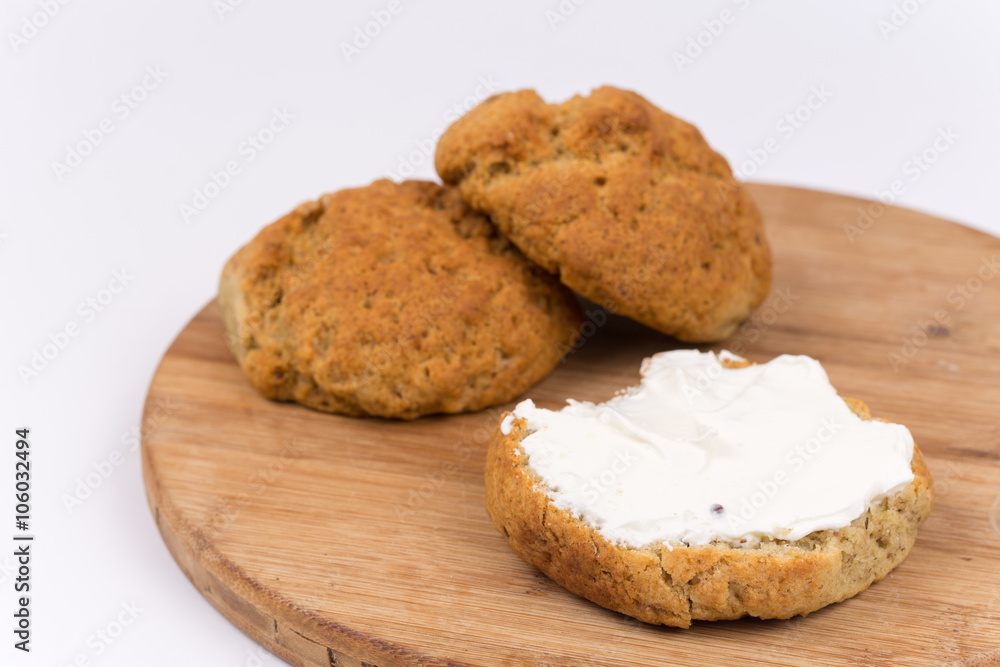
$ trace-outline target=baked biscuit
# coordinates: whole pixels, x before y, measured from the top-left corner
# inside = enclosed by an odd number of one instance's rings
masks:
[[[759,212],[752,200],[736,182],[726,161],[709,147],[695,127],[659,109],[638,94],[604,86],[587,97],[577,96],[562,104],[547,104],[531,89],[491,97],[457,121],[441,136],[436,153],[436,169],[446,184],[458,185],[464,198],[476,209],[485,212],[528,257],[559,277],[562,282],[590,300],[687,342],[713,341],[728,337],[769,291],[772,263]]]
[[[219,298],[231,348],[252,385],[270,399],[296,402],[322,411],[410,419],[426,414],[472,411],[509,401],[549,373],[576,340],[581,318],[576,298],[553,278],[530,263],[483,216],[466,207],[455,190],[429,182],[381,180],[365,187],[340,191],[303,204],[262,231],[228,261],[220,279]]]
[[[485,469],[486,507],[494,525],[521,558],[570,591],[604,607],[650,623],[687,628],[695,620],[729,620],[747,616],[783,619],[805,614],[855,595],[880,579],[904,560],[914,543],[918,525],[928,516],[934,501],[933,484],[919,449],[915,445],[910,465],[914,478],[903,490],[876,502],[846,527],[815,531],[798,540],[763,539],[752,545],[733,546],[722,541],[696,546],[650,544],[640,549],[609,541],[595,527],[554,504],[547,486],[530,465],[520,443],[527,434],[525,420],[507,413],[491,439]],[[864,420],[873,419],[866,405],[855,399],[844,399],[851,411]]]

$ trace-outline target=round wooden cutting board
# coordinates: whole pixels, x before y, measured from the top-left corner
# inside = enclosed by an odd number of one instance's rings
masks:
[[[406,422],[329,415],[264,399],[250,387],[229,351],[217,306],[212,302],[188,324],[164,356],[148,392],[142,438],[144,473],[149,503],[163,539],[184,573],[214,606],[253,639],[294,665],[484,665],[991,664],[1000,660],[1000,239],[925,215],[837,195],[755,184],[750,189],[763,211],[774,255],[774,291],[736,335],[721,345],[759,362],[785,352],[807,354],[822,360],[839,392],[866,400],[875,415],[908,425],[924,452],[937,485],[938,502],[905,563],[858,597],[791,621],[700,622],[688,630],[648,626],[574,596],[519,560],[492,526],[485,511],[482,471],[486,441],[504,409]],[[675,340],[623,319],[592,312],[583,344],[550,376],[525,394],[544,407],[560,407],[566,397],[599,401],[637,380],[642,357],[679,346]]]

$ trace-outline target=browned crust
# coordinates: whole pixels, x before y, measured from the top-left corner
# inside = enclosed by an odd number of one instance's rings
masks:
[[[270,399],[298,402],[321,411],[411,419],[424,414],[472,411],[509,401],[549,373],[576,340],[582,319],[575,297],[548,274],[528,262],[482,215],[470,209],[455,190],[419,180],[399,183],[383,180],[364,187],[339,191],[306,203],[267,227],[228,261],[220,280],[219,299],[230,347],[252,385]]]
[[[524,253],[577,292],[602,306],[687,341],[715,341],[727,337],[768,293],[771,277],[771,258],[758,208],[733,176],[726,160],[710,148],[696,127],[665,112],[633,92],[605,86],[561,104],[546,104],[532,89],[493,96],[454,123],[439,140],[435,168],[446,183],[457,185],[468,203],[487,214]]]
[[[485,472],[487,510],[494,524],[521,558],[569,590],[604,607],[650,623],[689,628],[693,620],[732,620],[747,615],[762,618],[786,618],[805,614],[855,595],[885,576],[904,559],[915,541],[918,525],[928,516],[934,501],[933,484],[919,449],[915,447],[912,462],[914,480],[907,488],[875,505],[844,529],[817,531],[796,542],[765,541],[755,548],[735,548],[722,543],[703,546],[674,546],[672,551],[659,546],[637,549],[611,543],[587,524],[552,504],[540,479],[529,466],[519,441],[526,435],[524,419],[514,419],[508,436],[496,429],[488,451]],[[853,411],[864,419],[872,419],[866,405],[855,399],[845,399]]]

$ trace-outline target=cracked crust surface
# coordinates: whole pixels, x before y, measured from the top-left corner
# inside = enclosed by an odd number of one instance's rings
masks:
[[[496,428],[488,451],[485,475],[487,509],[494,525],[520,557],[575,594],[645,622],[687,628],[695,620],[728,620],[748,616],[783,619],[805,614],[854,596],[885,576],[906,557],[915,540],[918,526],[928,515],[934,502],[932,481],[919,449],[915,447],[911,465],[915,478],[907,488],[875,504],[845,528],[816,531],[797,541],[767,540],[754,547],[734,547],[721,543],[699,546],[673,546],[672,550],[655,544],[639,550],[610,542],[584,521],[552,504],[543,481],[534,473],[519,443],[526,434],[524,419],[514,419],[508,436]],[[865,404],[855,399],[845,399],[853,412],[864,419],[872,418]]]
[[[575,297],[548,274],[529,263],[483,216],[467,207],[454,189],[423,181],[392,182],[384,179],[365,187],[340,191],[303,204],[262,231],[228,261],[221,276],[219,294],[229,345],[252,385],[270,399],[297,402],[319,410],[352,415],[372,415],[409,419],[428,413],[473,411],[510,400],[548,374],[577,339],[581,317]]]
[[[602,86],[587,97],[577,96],[562,104],[546,104],[532,89],[493,96],[458,120],[441,136],[436,153],[436,169],[445,183],[457,185],[471,206],[488,214],[525,255],[559,277],[562,282],[590,300],[687,342],[715,341],[730,335],[770,289],[771,259],[758,208],[734,178],[726,160],[710,148],[696,127],[663,111],[635,93]]]

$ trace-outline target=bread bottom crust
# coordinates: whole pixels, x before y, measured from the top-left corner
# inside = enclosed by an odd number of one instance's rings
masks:
[[[916,540],[917,526],[927,518],[934,501],[933,483],[919,449],[915,446],[911,466],[915,478],[904,490],[880,501],[846,527],[814,532],[797,541],[763,541],[753,547],[733,547],[725,543],[690,546],[632,548],[611,542],[582,520],[555,506],[547,495],[545,485],[529,465],[520,444],[526,433],[524,419],[513,419],[509,435],[496,430],[490,443],[485,470],[486,506],[493,523],[524,562],[535,567],[568,590],[602,606],[649,623],[688,628],[693,620],[727,620],[747,616],[783,619],[805,614],[856,595],[883,577],[904,560]],[[866,405],[854,399],[845,399],[853,411],[864,419],[872,419]]]

